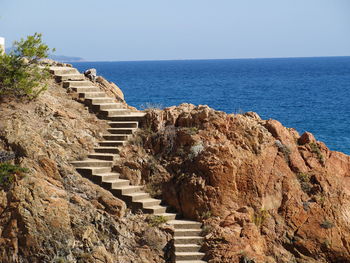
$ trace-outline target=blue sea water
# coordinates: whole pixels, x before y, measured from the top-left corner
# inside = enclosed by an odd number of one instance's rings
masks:
[[[322,58],[295,58],[261,59],[205,60],[163,61],[119,62],[86,62],[72,63],[81,71],[91,68],[96,68],[98,73],[111,81],[115,82],[123,91],[128,104],[140,108],[147,103],[161,104],[165,107],[179,104],[185,102],[196,104],[205,104],[217,110],[233,113],[255,111],[264,119],[276,119],[286,126],[295,128],[301,133],[305,131],[312,132],[318,140],[325,142],[330,149],[350,154],[350,57],[324,57]]]

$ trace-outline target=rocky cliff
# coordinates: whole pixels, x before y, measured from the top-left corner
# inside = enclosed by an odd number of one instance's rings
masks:
[[[330,151],[324,143],[316,141],[313,135],[309,133],[299,135],[296,130],[285,127],[276,120],[263,120],[255,113],[250,112],[243,114],[227,114],[202,106],[184,104],[177,107],[172,107],[162,110],[152,109],[148,110],[143,130],[134,138],[132,143],[121,152],[121,158],[114,168],[136,184],[146,184],[148,190],[155,196],[163,195],[165,200],[188,218],[201,220],[205,223],[204,233],[206,237],[205,248],[209,262],[299,262],[350,262],[350,157],[338,152]]]
[[[36,100],[29,103],[3,100],[0,104],[0,152],[15,152],[15,158],[12,163],[28,169],[28,172],[17,173],[6,181],[0,177],[0,262],[6,263],[21,262],[27,263],[44,262],[109,262],[164,262],[164,249],[169,239],[168,230],[148,225],[145,215],[131,213],[126,207],[124,202],[116,198],[112,194],[79,175],[68,162],[81,159],[88,154],[107,127],[106,121],[99,120],[92,114],[65,89],[50,81],[49,89]]]

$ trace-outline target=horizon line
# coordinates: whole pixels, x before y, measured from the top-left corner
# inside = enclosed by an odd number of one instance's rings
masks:
[[[193,61],[214,60],[243,60],[264,59],[288,59],[309,58],[331,58],[350,57],[350,55],[333,55],[335,56],[329,55],[331,56],[298,56],[292,57],[294,56],[288,57],[289,56],[283,57],[252,57],[232,58],[208,58],[178,59],[150,59],[130,60],[89,60],[75,61],[71,61],[71,63],[75,63],[94,62],[146,62],[167,61]]]

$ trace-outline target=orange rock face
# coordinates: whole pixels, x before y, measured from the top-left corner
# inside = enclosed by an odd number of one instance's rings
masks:
[[[296,130],[285,127],[276,120],[261,120],[256,113],[236,114],[227,114],[213,110],[205,106],[197,106],[185,104],[176,107],[150,111],[144,124],[147,133],[141,134],[143,139],[142,146],[149,155],[156,156],[153,171],[147,170],[141,161],[137,164],[142,171],[140,180],[151,181],[156,175],[154,170],[163,171],[163,196],[168,203],[189,218],[203,220],[207,230],[206,243],[207,257],[210,262],[350,262],[350,157],[342,153],[330,151],[322,142],[317,142],[312,134],[307,133],[300,136]],[[128,162],[133,162],[129,153]]]

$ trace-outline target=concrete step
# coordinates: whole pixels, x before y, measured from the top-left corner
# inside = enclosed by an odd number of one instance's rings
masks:
[[[116,179],[105,179],[103,178],[102,184],[104,187],[109,189],[109,191],[113,192],[113,187],[118,186],[116,187],[122,188],[126,188],[130,186],[130,181],[128,180],[118,178]],[[121,193],[117,193],[118,195]]]
[[[199,251],[201,248],[201,246],[197,244],[174,244],[175,252],[199,252]]]
[[[100,103],[112,103],[115,101],[111,98],[109,97],[106,97],[102,98],[85,98],[85,102],[91,105],[94,105]]]
[[[99,110],[103,110],[118,109],[122,109],[126,106],[122,103],[97,103],[92,105],[95,106],[99,108]]]
[[[141,208],[146,207],[156,206],[160,204],[161,202],[161,200],[153,198],[147,198],[143,199],[140,200],[136,201],[135,202],[137,206]]]
[[[125,141],[101,141],[99,142],[98,142],[101,147],[108,147],[123,146],[125,143]]]
[[[57,82],[61,82],[71,80],[79,81],[80,80],[84,80],[85,78],[86,77],[82,74],[65,74],[61,75],[55,75],[55,79]]]
[[[159,214],[166,213],[167,208],[168,207],[159,205],[155,205],[153,206],[149,206],[145,207],[144,206],[142,210],[146,213],[155,214]]]
[[[129,136],[126,134],[105,134],[101,136],[107,141],[127,141]]]
[[[79,72],[76,68],[68,67],[50,67],[49,70],[51,74],[57,75],[74,74],[79,74]]]
[[[199,260],[177,260],[176,263],[207,263],[207,261]]]
[[[112,161],[106,161],[91,159],[84,159],[86,160],[78,161],[71,162],[72,165],[76,167],[110,167],[114,164],[113,163]]]
[[[133,132],[137,129],[135,128],[109,128],[107,131],[112,134],[133,134]]]
[[[111,168],[109,167],[101,167],[97,168],[93,167],[79,167],[75,169],[83,176],[90,177],[90,179],[93,175],[94,174],[103,173],[107,173],[111,171]]]
[[[132,112],[131,112],[127,115],[122,115],[118,116],[108,117],[109,120],[114,121],[139,121],[143,119],[145,115],[144,113]]]
[[[174,236],[180,237],[181,236],[200,236],[201,232],[201,229],[175,229]]]
[[[136,121],[119,121],[117,122],[108,122],[109,125],[113,128],[138,128],[138,122]]]
[[[161,216],[167,219],[168,220],[174,220],[178,215],[174,213],[156,213],[153,215],[160,216]]]
[[[64,88],[81,87],[89,87],[91,86],[91,82],[89,81],[84,80],[82,81],[65,81],[63,82],[63,86]]]
[[[128,201],[132,202],[136,202],[136,201],[145,199],[150,198],[150,195],[148,193],[142,192],[139,192],[135,193],[129,193],[124,195],[125,198],[129,200]]]
[[[118,154],[120,150],[120,148],[118,147],[95,147],[94,150],[97,153],[105,153]]]
[[[87,87],[72,87],[71,89],[76,92],[78,93],[93,92],[99,92],[101,91],[100,88],[94,86],[91,86]]]
[[[109,153],[93,153],[88,155],[88,158],[92,159],[96,159],[109,161],[113,161],[118,158],[118,155]]]
[[[134,193],[138,193],[142,190],[143,186],[136,186],[132,185],[126,186],[122,186],[114,185],[113,183],[111,191],[122,195],[130,194]]]
[[[193,221],[187,220],[171,220],[173,221],[169,221],[168,223],[173,225],[175,229],[195,229],[200,230],[202,225],[200,222]]]
[[[175,257],[176,261],[181,260],[200,260],[204,258],[205,254],[201,252],[175,252]]]
[[[107,96],[106,93],[102,92],[87,92],[83,93],[79,93],[79,97],[84,98],[90,99],[93,98],[105,98]]]
[[[107,182],[111,180],[118,180],[120,175],[119,173],[109,172],[105,172],[107,173],[94,173],[92,179],[98,183]]]
[[[174,243],[177,244],[197,244],[201,245],[201,242],[202,244],[204,238],[199,236],[188,236],[176,237],[175,235],[174,239]]]
[[[131,111],[128,109],[109,109],[105,110],[101,110],[100,113],[101,114],[108,117],[113,117],[123,115],[123,116],[125,115],[129,115]]]

